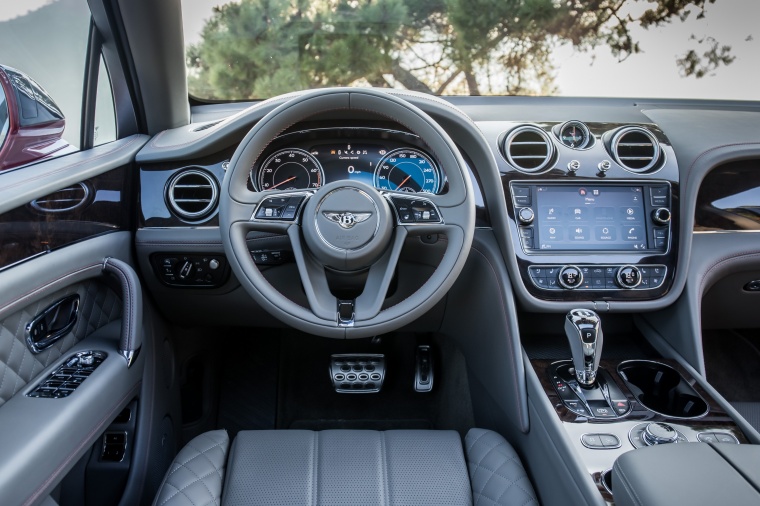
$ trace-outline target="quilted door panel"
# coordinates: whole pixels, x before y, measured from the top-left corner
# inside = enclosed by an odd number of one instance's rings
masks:
[[[121,298],[106,285],[94,278],[54,292],[1,320],[0,321],[0,406],[11,398],[45,369],[50,364],[60,357],[74,345],[99,328],[121,317],[122,303]],[[53,303],[65,296],[78,293],[80,297],[79,317],[76,324],[70,333],[56,342],[49,348],[36,355],[31,352],[26,343],[25,327],[28,322]]]

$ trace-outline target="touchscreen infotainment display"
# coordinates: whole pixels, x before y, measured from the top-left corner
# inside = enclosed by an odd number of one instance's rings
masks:
[[[539,186],[535,188],[537,215],[537,245],[542,250],[617,250],[626,251],[645,250],[647,246],[647,238],[643,188],[635,186],[616,187],[612,186]]]

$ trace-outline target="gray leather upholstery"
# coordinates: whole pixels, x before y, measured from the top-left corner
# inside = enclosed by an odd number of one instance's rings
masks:
[[[223,497],[225,506],[256,505],[388,505],[465,505],[472,503],[460,436],[454,431],[426,431],[406,430],[388,431],[330,430],[318,432],[295,430],[281,431],[250,431],[238,433],[230,454],[229,469]]]
[[[469,431],[465,439],[465,447],[473,497],[475,506],[496,505],[500,506],[515,505],[526,506],[539,504],[530,481],[516,452],[503,437],[492,431],[474,428]]]
[[[225,431],[207,432],[194,440],[175,458],[153,506],[197,506],[222,503],[226,506],[345,505],[465,506],[474,504],[479,505],[501,505],[524,506],[538,504],[531,485],[514,450],[502,437],[491,431],[473,428],[466,437],[469,468],[468,476],[462,442],[458,433],[452,431],[397,430],[383,432],[364,430],[328,430],[319,432],[298,430],[241,431],[231,447],[225,473],[224,465],[228,439]]]
[[[218,430],[201,434],[189,442],[179,453],[175,458],[166,475],[160,487],[159,492],[154,501],[154,506],[197,506],[220,505],[222,488],[229,445],[229,438],[226,431]]]
[[[760,457],[757,446],[743,445],[692,443],[681,443],[648,447],[625,453],[617,459],[613,467],[612,488],[616,506],[661,506],[678,504],[689,505],[713,505],[720,504],[743,505],[760,505],[760,492],[755,488],[760,481],[757,463]]]
[[[127,365],[131,366],[137,353],[142,345],[142,335],[141,328],[143,320],[142,291],[139,279],[136,273],[128,263],[110,257],[104,260],[103,268],[104,272],[112,274],[120,282],[124,304],[124,317],[122,321],[122,330],[119,351],[127,361]]]
[[[121,316],[122,304],[118,296],[104,284],[93,279],[63,289],[46,296],[22,309],[0,319],[0,406],[8,400],[74,345],[96,330]],[[49,348],[36,355],[31,352],[26,343],[25,325],[51,304],[72,293],[80,294],[80,313],[77,323],[70,333],[56,342]]]

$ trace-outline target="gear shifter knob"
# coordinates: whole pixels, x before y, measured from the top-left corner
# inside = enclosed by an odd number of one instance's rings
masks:
[[[565,332],[570,344],[576,379],[582,387],[590,387],[594,385],[601,355],[603,343],[603,335],[599,316],[593,311],[585,309],[573,309],[567,314],[565,324]]]

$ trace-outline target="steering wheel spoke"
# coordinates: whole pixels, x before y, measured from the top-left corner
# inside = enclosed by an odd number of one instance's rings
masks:
[[[378,260],[370,268],[363,292],[355,301],[355,318],[357,322],[371,319],[379,314],[395,271],[404,242],[407,236],[406,227],[397,227],[392,244]]]
[[[332,321],[337,321],[338,301],[331,293],[323,265],[318,262],[305,251],[301,237],[301,231],[298,225],[293,224],[288,227],[287,232],[305,292],[310,308],[314,315],[323,320]]]

